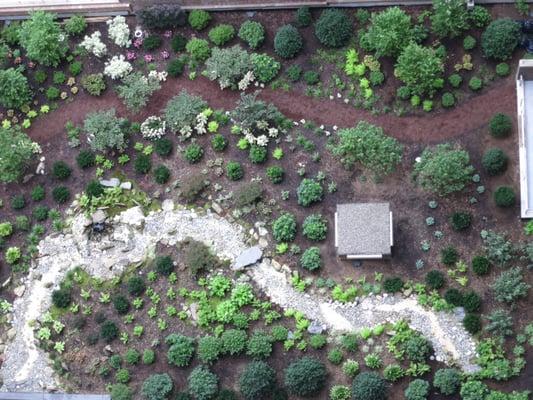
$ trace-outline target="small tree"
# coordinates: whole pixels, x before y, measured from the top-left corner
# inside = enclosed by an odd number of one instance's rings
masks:
[[[471,179],[474,169],[470,164],[469,154],[464,150],[457,147],[455,148],[448,144],[440,144],[433,148],[428,147],[421,153],[420,162],[415,163],[414,167],[413,176],[417,183],[424,189],[443,195],[462,190]]]
[[[4,70],[0,70],[0,104],[7,108],[19,108],[28,103],[31,99],[31,92],[26,78],[20,69],[9,68]]]
[[[352,168],[358,162],[377,176],[381,176],[386,175],[394,171],[395,167],[401,162],[403,149],[402,145],[395,139],[384,134],[382,128],[371,124],[364,121],[360,121],[355,128],[342,129],[338,132],[339,140],[338,144],[331,146],[332,152],[335,156],[340,158],[342,163],[348,168]]]
[[[27,134],[22,131],[19,126],[8,128],[0,127],[0,182],[8,183],[13,182],[20,178],[32,160],[34,156],[40,149],[37,143],[31,141]]]
[[[481,39],[481,46],[485,57],[497,60],[505,60],[511,57],[514,50],[518,46],[521,32],[520,27],[516,22],[508,18],[504,18],[502,19],[498,19],[490,23],[490,24],[483,33]]]
[[[327,374],[326,368],[322,362],[315,358],[306,356],[293,362],[285,369],[284,376],[284,382],[287,389],[291,394],[302,397],[311,396],[319,392],[324,387]]]
[[[62,31],[59,24],[55,21],[56,15],[40,11],[31,12],[30,18],[23,23],[19,32],[19,40],[21,45],[26,51],[29,58],[43,64],[43,65],[57,67],[68,49],[66,41],[66,36]]]
[[[432,31],[441,38],[449,37],[450,38],[454,38],[461,35],[465,30],[469,29],[469,17],[464,0],[433,0],[433,12],[431,16]]]
[[[442,59],[437,56],[432,48],[422,46],[412,42],[404,49],[398,58],[394,72],[395,76],[405,84],[410,89],[412,93],[420,96],[425,95],[432,96],[438,87],[441,86],[444,69]]]
[[[361,39],[369,46],[367,47],[375,52],[376,57],[388,56],[389,57],[397,57],[401,52],[413,39],[413,29],[410,16],[404,11],[398,7],[390,7],[379,13],[373,13],[371,18],[370,25]]]
[[[523,279],[522,269],[519,267],[514,267],[501,273],[499,277],[495,280],[491,286],[492,290],[494,291],[496,300],[502,302],[511,303],[511,304],[518,300],[519,298],[526,297],[530,286]]]
[[[197,400],[209,400],[213,398],[216,393],[218,389],[218,377],[207,369],[205,366],[197,366],[191,373],[188,378],[188,389],[191,395]]]
[[[103,151],[107,149],[114,149],[123,150],[127,144],[126,136],[122,128],[124,120],[116,117],[114,108],[107,111],[99,111],[88,114],[84,122],[84,130],[87,134],[87,140],[91,148],[95,151]]]
[[[272,392],[275,386],[276,380],[276,375],[274,370],[266,362],[257,361],[248,364],[239,378],[239,385],[240,391],[245,400],[261,400],[267,398]]]
[[[166,373],[162,374],[155,374],[151,375],[144,381],[141,392],[143,396],[149,400],[166,400],[173,388],[173,383],[171,377]]]

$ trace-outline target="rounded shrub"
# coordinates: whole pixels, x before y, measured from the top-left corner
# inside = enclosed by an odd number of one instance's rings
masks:
[[[447,92],[443,94],[441,99],[441,103],[443,107],[448,108],[453,107],[455,104],[455,98],[453,94],[449,92]]]
[[[296,220],[295,216],[289,213],[283,213],[273,222],[272,229],[272,234],[274,238],[277,242],[289,242],[295,239],[297,227]]]
[[[138,364],[141,359],[141,354],[135,349],[128,349],[125,354],[124,358],[127,364],[134,365]]]
[[[32,214],[33,218],[37,221],[44,221],[48,218],[49,212],[49,208],[45,206],[39,205],[41,206],[37,206],[33,209]]]
[[[295,11],[294,17],[295,23],[298,27],[306,27],[312,24],[312,17],[311,12],[309,7],[304,6],[299,8]]]
[[[322,362],[313,357],[306,356],[292,362],[284,371],[284,383],[286,388],[290,394],[303,397],[315,395],[325,386],[327,374],[326,368]]]
[[[411,91],[409,87],[405,86],[401,86],[397,89],[396,93],[396,97],[397,97],[402,100],[408,100],[411,96]]]
[[[235,161],[229,161],[226,165],[226,174],[229,180],[236,181],[242,179],[244,175],[244,171],[242,166],[239,162]]]
[[[203,337],[198,340],[198,350],[197,348],[198,357],[202,363],[211,364],[216,361],[219,357],[222,351],[222,344],[221,340],[217,337],[208,335]]]
[[[481,276],[485,275],[489,273],[490,265],[489,259],[484,256],[481,256],[477,255],[479,256],[474,256],[472,259],[472,268],[475,274],[479,276]]]
[[[408,386],[404,392],[405,398],[407,400],[426,400],[429,393],[429,384],[426,380],[420,379],[416,379],[410,382]]]
[[[136,157],[134,163],[134,168],[136,173],[141,174],[146,174],[150,171],[152,167],[152,163],[151,159],[149,155],[143,153],[139,153]]]
[[[31,196],[32,200],[36,202],[41,201],[45,198],[46,194],[44,187],[41,185],[36,185],[38,186],[34,187],[31,193]]]
[[[446,247],[441,250],[441,262],[447,266],[449,266],[453,265],[458,261],[459,255],[457,251],[454,247],[450,246]]]
[[[118,383],[117,384],[111,385],[110,395],[112,400],[131,400],[133,396],[133,392],[132,391],[126,384]]]
[[[193,10],[189,12],[188,21],[191,27],[196,30],[200,31],[206,28],[211,20],[211,16],[208,11],[202,10]]]
[[[76,159],[77,165],[82,169],[86,169],[91,167],[95,165],[95,155],[92,151],[88,150],[81,150],[77,156]]]
[[[328,360],[329,361],[334,365],[339,365],[342,363],[343,359],[343,354],[341,350],[337,348],[334,348],[329,351],[327,356]]]
[[[467,229],[471,226],[472,220],[472,214],[471,214],[467,212],[456,212],[452,214],[450,218],[450,222],[454,230],[458,231],[462,231]]]
[[[256,361],[248,364],[239,377],[238,386],[239,384],[239,391],[245,400],[260,400],[269,398],[275,386],[276,380],[276,375],[274,369],[264,362],[260,361]]]
[[[320,75],[318,72],[314,71],[307,71],[303,74],[303,78],[306,84],[309,85],[313,85],[317,84],[320,80]]]
[[[468,51],[474,49],[477,43],[476,39],[470,35],[467,35],[463,40],[463,48]]]
[[[235,29],[232,25],[228,24],[220,24],[210,30],[208,34],[209,39],[217,46],[221,46],[225,44],[234,38],[235,34]]]
[[[433,380],[433,386],[442,394],[447,395],[451,395],[455,394],[458,390],[461,384],[461,372],[454,368],[444,368],[436,371]]]
[[[222,344],[222,352],[231,355],[235,355],[243,352],[246,347],[247,341],[247,335],[245,331],[238,329],[228,329],[223,332],[221,336]]]
[[[180,52],[184,51],[187,43],[187,41],[186,37],[180,34],[177,34],[172,37],[171,42],[171,47],[173,51],[177,53]]]
[[[352,384],[352,398],[355,400],[385,400],[387,395],[386,384],[385,380],[376,372],[367,372],[365,371],[356,376]]]
[[[195,143],[193,143],[189,145],[185,148],[184,155],[185,160],[191,164],[193,164],[199,162],[201,158],[202,158],[204,153],[203,148],[199,145]]]
[[[253,358],[257,360],[263,359],[269,357],[272,352],[272,337],[264,332],[260,331],[255,331],[250,337],[248,341],[246,354]]]
[[[97,197],[101,196],[104,192],[104,188],[103,185],[101,185],[99,181],[95,180],[92,180],[88,182],[88,183],[85,190],[86,195],[91,198],[93,197]]]
[[[261,164],[265,162],[266,162],[268,154],[267,148],[263,146],[253,145],[250,147],[249,154],[249,158],[253,164]]]
[[[130,304],[126,297],[122,295],[118,295],[114,296],[112,301],[115,309],[118,313],[122,315],[127,314],[127,313],[130,309]]]
[[[467,332],[474,334],[478,333],[481,329],[482,325],[481,322],[481,318],[476,314],[467,314],[463,320],[463,325]]]
[[[450,84],[453,88],[458,88],[461,84],[463,79],[462,78],[459,74],[453,74],[448,77],[448,80]]]
[[[59,180],[64,180],[68,178],[71,174],[72,171],[70,167],[63,161],[58,161],[53,164],[52,169],[52,173],[55,178]]]
[[[497,138],[501,138],[509,136],[512,130],[512,119],[508,115],[500,113],[496,113],[491,119],[489,123],[489,130],[491,135]]]
[[[148,378],[144,380],[141,391],[142,396],[148,400],[164,400],[168,398],[173,389],[173,382],[171,378],[166,372],[162,374],[151,374]]]
[[[505,63],[501,63],[497,64],[495,69],[498,76],[503,77],[508,76],[510,73],[510,68],[509,64]]]
[[[277,55],[283,58],[289,59],[294,57],[302,50],[303,46],[303,40],[299,32],[294,26],[288,24],[279,28],[275,36],[274,41],[274,49]]]
[[[481,89],[483,85],[483,82],[479,77],[475,76],[470,79],[468,84],[470,89],[474,91],[477,91]]]
[[[472,313],[480,311],[481,307],[482,301],[481,297],[475,292],[471,291],[463,295],[463,305],[464,309],[469,313]]]
[[[170,178],[170,170],[164,165],[160,165],[154,169],[154,180],[159,184],[164,184],[168,182]]]
[[[189,40],[186,46],[186,50],[194,61],[199,62],[203,62],[208,59],[211,53],[211,49],[209,48],[209,44],[207,40],[203,39],[195,38],[191,38],[193,39]]]
[[[423,363],[431,352],[431,346],[428,340],[424,337],[420,335],[416,334],[415,335],[411,335],[403,345],[403,349],[407,358],[411,361],[419,363]]]
[[[383,288],[385,292],[390,293],[396,293],[402,291],[404,283],[402,279],[399,277],[393,277],[391,278],[386,278],[383,283]]]
[[[294,64],[293,64],[286,69],[285,73],[290,82],[297,82],[300,78],[303,72],[303,70],[301,66]]]
[[[19,210],[23,209],[26,205],[26,201],[24,195],[20,194],[22,195],[14,195],[11,199],[11,208],[14,210]]]
[[[158,273],[164,276],[169,276],[174,270],[174,264],[172,258],[169,256],[160,256],[156,258],[155,263],[155,268]]]
[[[127,285],[128,292],[133,296],[139,296],[143,294],[146,288],[146,286],[145,282],[141,277],[137,276],[133,276],[128,280]]]
[[[313,334],[312,336],[311,334],[309,341],[309,345],[314,349],[320,349],[324,347],[327,343],[327,338],[325,335],[321,334]]]
[[[263,42],[265,38],[265,31],[263,26],[259,22],[247,20],[241,25],[238,34],[239,38],[245,42],[252,49],[257,49]]]
[[[211,142],[212,149],[218,152],[224,151],[228,145],[228,141],[223,135],[219,134],[216,134],[212,137]]]
[[[55,188],[54,188],[52,192],[52,196],[55,201],[60,204],[62,204],[68,201],[70,197],[70,192],[68,188],[64,186],[59,186]]]
[[[162,41],[161,37],[160,37],[156,35],[150,35],[146,37],[145,37],[142,44],[144,49],[148,51],[152,51],[157,49],[161,47],[163,41]]]
[[[300,183],[297,189],[298,204],[305,207],[309,206],[314,203],[321,201],[323,196],[323,189],[320,183],[314,179],[304,178]]]
[[[327,229],[327,220],[320,214],[311,214],[305,218],[302,227],[304,236],[311,240],[316,241],[320,241],[326,239]]]
[[[514,205],[516,201],[516,196],[514,191],[511,187],[507,186],[499,186],[495,191],[493,195],[494,200],[496,205],[503,208],[510,207]]]
[[[336,48],[344,46],[347,43],[351,36],[353,31],[352,23],[347,15],[343,10],[332,8],[323,11],[315,25],[315,34],[318,39],[324,46],[329,47]]]
[[[463,305],[463,295],[459,290],[454,288],[449,288],[445,293],[444,298],[448,304],[458,307]]]
[[[154,363],[156,358],[156,355],[154,350],[150,349],[145,349],[142,356],[142,363],[145,365],[150,365]]]
[[[213,398],[216,393],[218,389],[218,377],[213,373],[205,366],[198,366],[191,372],[187,380],[188,382],[188,390],[191,395],[197,400],[209,400]]]
[[[483,156],[482,161],[482,165],[489,175],[497,175],[503,173],[507,169],[508,159],[507,155],[501,149],[497,148],[491,148],[486,151]]]
[[[427,273],[425,279],[426,284],[432,289],[439,289],[443,287],[445,283],[445,278],[443,273],[437,270],[432,270]]]
[[[267,176],[272,183],[277,184],[281,183],[283,181],[285,172],[284,173],[284,169],[280,166],[272,166],[267,168],[266,173]]]
[[[119,333],[119,329],[113,321],[107,320],[101,324],[100,329],[100,335],[107,343],[111,342],[118,337]]]
[[[481,37],[481,45],[484,57],[502,61],[510,58],[516,47],[518,46],[521,32],[520,26],[514,21],[508,18],[503,18],[492,21],[483,33]]]
[[[310,247],[304,251],[300,258],[300,265],[305,269],[312,271],[316,270],[320,268],[322,264],[322,260],[319,247]]]
[[[63,309],[67,308],[70,304],[72,299],[70,290],[66,288],[61,288],[52,292],[52,302],[55,307]]]
[[[169,364],[174,365],[180,367],[185,367],[189,365],[193,356],[194,352],[194,340],[190,337],[179,334],[171,334],[164,340],[170,346],[167,352],[167,359]]]
[[[181,58],[176,58],[170,61],[167,66],[166,71],[170,77],[178,77],[182,75],[186,63],[184,59],[180,57]]]
[[[167,138],[159,138],[161,139],[157,139],[154,143],[154,150],[158,155],[162,157],[166,157],[170,155],[172,151],[173,147],[173,144],[171,140]]]

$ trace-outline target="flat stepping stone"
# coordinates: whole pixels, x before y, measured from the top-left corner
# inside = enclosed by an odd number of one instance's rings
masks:
[[[258,262],[262,257],[263,252],[259,246],[255,246],[250,248],[249,248],[244,251],[237,257],[233,266],[233,270],[241,270],[248,266],[252,265]]]

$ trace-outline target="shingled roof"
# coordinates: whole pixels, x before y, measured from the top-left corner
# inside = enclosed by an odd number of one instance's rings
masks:
[[[391,248],[393,244],[392,223],[392,215],[389,203],[352,203],[348,204],[338,204],[335,216],[335,244],[338,256],[355,259],[360,258],[381,258],[391,255]]]

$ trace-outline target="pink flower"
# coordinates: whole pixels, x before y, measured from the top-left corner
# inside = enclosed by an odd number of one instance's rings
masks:
[[[147,62],[151,62],[154,61],[154,57],[150,54],[145,54],[144,56],[144,60]]]
[[[127,51],[126,57],[127,55],[127,60],[135,60],[137,58],[137,54],[133,51]]]
[[[166,30],[163,35],[166,38],[170,38],[172,35],[172,31],[170,30]]]
[[[162,58],[164,59],[168,59],[169,57],[169,52],[165,50],[163,50],[162,52],[161,50],[161,54],[160,52]]]
[[[142,38],[137,38],[136,40],[135,38],[134,44],[133,42],[134,47],[139,48],[142,46],[143,40]]]

